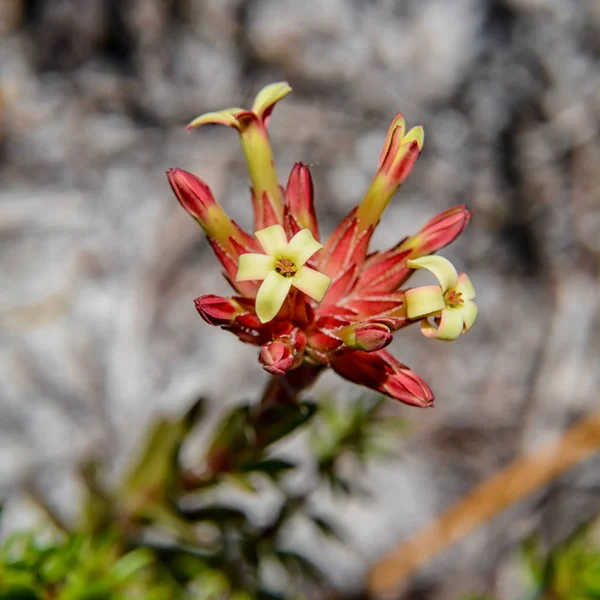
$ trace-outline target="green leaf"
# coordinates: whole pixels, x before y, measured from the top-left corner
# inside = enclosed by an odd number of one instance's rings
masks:
[[[250,405],[242,405],[230,410],[223,418],[211,443],[207,452],[207,461],[211,469],[217,472],[230,470],[248,455],[254,441],[251,436]]]
[[[314,402],[304,401],[296,405],[273,405],[267,408],[261,415],[258,421],[254,423],[257,442],[258,447],[264,448],[273,443],[288,435],[311,420],[317,411],[317,406]]]
[[[125,479],[119,494],[119,499],[126,512],[132,515],[143,513],[151,497],[153,504],[167,503],[170,495],[174,492],[179,480],[178,456],[183,442],[190,430],[202,413],[203,400],[199,399],[181,418],[175,420],[163,419],[158,419],[152,428],[140,457]]]
[[[117,582],[125,582],[142,570],[151,566],[154,562],[154,558],[152,554],[148,549],[143,548],[139,548],[130,552],[118,560],[114,565],[111,571],[111,574]]]
[[[275,479],[290,470],[296,468],[296,463],[284,459],[274,458],[267,458],[257,461],[250,461],[243,464],[241,468],[241,472],[261,472]]]
[[[214,504],[195,509],[188,509],[183,512],[185,518],[191,521],[208,521],[217,523],[232,522],[242,523],[247,520],[246,514],[242,510],[232,507],[223,505]]]

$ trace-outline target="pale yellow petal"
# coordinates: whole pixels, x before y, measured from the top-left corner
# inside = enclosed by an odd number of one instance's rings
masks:
[[[318,302],[322,301],[331,284],[331,278],[326,275],[303,265],[292,279],[295,287],[309,296]]]
[[[421,328],[422,333],[427,337],[447,341],[452,341],[458,338],[461,334],[463,330],[463,316],[456,310],[446,308],[441,313],[441,318],[437,328],[426,320],[422,321]]]
[[[428,315],[441,310],[445,308],[446,306],[441,287],[436,285],[408,289],[405,293],[405,298],[407,310],[407,316],[412,319]]]
[[[206,113],[196,118],[189,123],[186,128],[189,129],[195,128],[207,124],[220,124],[238,129],[240,127],[236,117],[237,114],[245,112],[244,109],[238,108],[232,108],[221,111]]]
[[[446,292],[448,288],[453,288],[457,285],[458,275],[456,269],[449,260],[440,256],[424,256],[419,258],[407,261],[407,267],[415,269],[424,268],[431,272],[439,281],[443,292]]]
[[[287,238],[284,230],[282,226],[277,224],[258,231],[255,234],[266,254],[279,258],[281,257],[287,245]]]
[[[424,130],[422,126],[417,126],[410,129],[406,135],[402,139],[402,145],[408,144],[413,141],[417,141],[419,150],[422,150],[424,142]]]
[[[461,293],[463,301],[465,301],[474,299],[476,295],[474,287],[472,283],[466,273],[461,273],[458,277],[458,282],[455,288],[457,292]]]
[[[273,271],[268,274],[260,287],[257,294],[255,307],[257,316],[262,323],[270,322],[277,314],[281,308],[288,294],[292,284],[292,278],[285,278]]]
[[[478,312],[478,308],[476,304],[472,300],[468,300],[461,306],[454,310],[459,311],[463,319],[464,323],[464,332],[468,331],[472,326],[477,318]]]
[[[283,256],[293,262],[296,267],[300,268],[307,262],[310,257],[324,246],[316,241],[312,233],[309,229],[302,229],[296,233],[287,245],[283,254]]]
[[[255,99],[252,110],[257,116],[261,117],[264,112],[291,92],[291,88],[287,82],[276,82],[266,86],[259,91]]]
[[[236,277],[237,282],[256,280],[264,280],[270,272],[274,271],[275,267],[275,259],[268,255],[256,253],[247,253],[239,257],[238,269]]]

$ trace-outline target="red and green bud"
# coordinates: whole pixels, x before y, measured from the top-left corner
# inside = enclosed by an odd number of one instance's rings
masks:
[[[431,254],[438,251],[448,245],[456,239],[467,225],[473,212],[468,210],[465,205],[460,205],[449,209],[441,213],[426,223],[419,233],[413,236],[409,237],[399,244],[398,249],[399,252],[409,251],[407,258],[412,259]]]
[[[179,168],[167,170],[167,176],[172,189],[183,208],[196,220],[203,229],[208,237],[220,244],[229,252],[237,255],[235,243],[241,247],[254,248],[255,244],[251,237],[244,233],[235,222],[231,220],[219,203],[215,200],[209,187],[204,181],[195,175]]]
[[[378,323],[361,323],[344,327],[338,334],[343,341],[346,348],[368,352],[373,352],[382,349],[391,343],[393,338],[389,328],[386,325]]]
[[[183,208],[198,222],[205,232],[209,242],[215,254],[223,266],[226,278],[240,294],[250,297],[254,297],[258,288],[256,284],[251,282],[241,283],[234,283],[238,265],[238,260],[241,255],[255,250],[258,246],[255,240],[242,230],[227,214],[214,198],[210,189],[202,179],[182,169],[170,169],[167,174],[170,185]]]
[[[433,406],[434,397],[432,392],[425,382],[405,365],[401,363],[383,349],[379,351],[370,353],[358,351],[342,354],[334,358],[331,363],[332,368],[340,375],[348,380],[385,394],[406,404],[424,408]]]
[[[422,126],[414,127],[406,133],[405,121],[401,113],[398,113],[392,121],[381,153],[377,172],[360,205],[356,214],[361,228],[375,227],[387,205],[398,188],[408,177],[422,150],[424,139],[424,131]]]

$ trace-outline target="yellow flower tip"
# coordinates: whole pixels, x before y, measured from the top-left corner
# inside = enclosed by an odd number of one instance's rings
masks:
[[[261,89],[258,93],[253,104],[252,110],[259,118],[268,117],[274,105],[292,91],[292,89],[287,82],[277,82],[268,85]]]
[[[452,341],[458,338],[463,331],[464,327],[463,317],[458,310],[446,308],[442,310],[436,327],[426,319],[421,324],[421,332],[427,337],[444,341]]]
[[[271,256],[276,256],[281,255],[287,246],[288,242],[283,226],[276,224],[255,232],[255,235],[259,242],[265,253]]]
[[[238,129],[240,126],[238,119],[238,115],[245,113],[244,109],[240,108],[232,108],[219,111],[206,113],[192,120],[186,127],[187,131],[207,124],[220,124]]]
[[[462,273],[458,275],[458,282],[455,288],[457,292],[461,294],[463,300],[468,301],[473,300],[476,296],[475,288],[466,273]]]
[[[462,333],[466,333],[473,325],[477,317],[478,313],[478,308],[475,302],[468,300],[463,305],[460,309],[464,322],[464,328]]]
[[[322,244],[316,241],[312,233],[309,229],[302,229],[295,234],[289,242],[283,253],[285,257],[290,260],[299,268],[303,266],[316,252],[323,248]]]
[[[402,145],[408,144],[414,141],[418,143],[419,152],[422,150],[424,142],[424,129],[421,125],[411,128],[411,129],[402,139]]]
[[[407,265],[409,268],[416,269],[424,268],[432,273],[438,280],[444,293],[450,288],[454,288],[457,284],[458,280],[458,275],[456,269],[448,259],[440,256],[425,256],[416,259],[408,260]]]
[[[266,323],[273,320],[283,305],[292,285],[292,278],[283,276],[275,271],[271,271],[264,280],[259,289],[256,298],[255,307],[257,316],[262,323]]]
[[[331,278],[320,272],[303,265],[298,271],[293,280],[293,285],[298,289],[316,301],[321,302],[325,296],[332,282]]]

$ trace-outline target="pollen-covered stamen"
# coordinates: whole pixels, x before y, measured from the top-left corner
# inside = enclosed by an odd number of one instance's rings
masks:
[[[447,306],[454,307],[458,307],[463,304],[463,300],[462,293],[456,289],[448,289],[444,295],[444,298]]]
[[[297,274],[297,269],[295,265],[291,260],[284,258],[280,258],[275,261],[275,271],[282,276],[286,278],[293,277]]]

